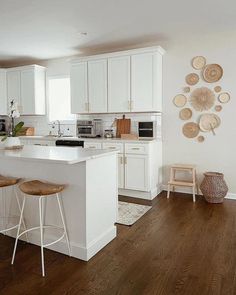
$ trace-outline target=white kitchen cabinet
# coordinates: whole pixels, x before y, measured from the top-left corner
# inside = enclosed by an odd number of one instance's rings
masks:
[[[8,105],[11,100],[18,102],[20,113],[23,115],[45,115],[45,68],[37,65],[23,67],[11,68],[7,70],[7,97]]]
[[[158,46],[104,54],[92,56],[82,57],[72,62],[71,67],[71,89],[72,113],[114,113],[119,112],[123,113],[132,112],[156,112],[162,110],[162,57],[164,50]]]
[[[18,103],[21,112],[21,84],[21,73],[20,69],[11,69],[7,71],[7,99],[8,105],[12,99],[13,100]]]
[[[89,111],[88,98],[88,77],[87,62],[81,62],[73,64],[72,63],[70,76],[71,86],[71,112],[74,113],[88,113]]]
[[[149,180],[148,171],[148,157],[144,155],[140,155],[126,154],[125,157],[125,188],[127,189],[143,191],[147,191],[149,190],[149,186],[148,184]]]
[[[89,105],[89,112],[92,113],[103,113],[107,112],[107,59],[102,59],[98,60],[90,61],[88,63],[88,89],[89,97],[88,101]]]
[[[132,55],[131,58],[131,111],[136,112],[141,112],[154,110],[155,111],[161,110],[161,92],[160,94],[162,79],[161,75],[158,76],[158,71],[161,67],[161,60],[159,57],[159,53],[155,52],[136,54]]]
[[[7,113],[7,103],[6,86],[6,70],[2,69],[0,69],[0,115],[6,115]]]
[[[108,58],[108,112],[130,112],[130,56],[122,56],[120,57]]]

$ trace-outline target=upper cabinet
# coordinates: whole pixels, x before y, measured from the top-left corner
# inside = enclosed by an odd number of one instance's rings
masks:
[[[136,112],[143,112],[152,110],[161,111],[161,87],[162,83],[161,66],[161,62],[160,55],[154,51],[150,53],[136,54],[131,57],[131,111]]]
[[[162,111],[162,57],[164,50],[160,47],[145,48],[101,55],[97,56],[84,57],[76,61],[73,61],[71,65],[71,104],[73,113],[110,113],[119,112],[123,113],[128,112],[145,112]]]
[[[120,57],[108,58],[108,112],[130,112],[130,56],[122,56]]]
[[[107,60],[105,59],[101,59],[99,60],[89,61],[88,64],[88,86],[89,102],[88,100],[89,106],[89,112],[94,113],[103,113],[107,112]]]
[[[78,62],[80,63],[76,63],[71,66],[70,78],[71,84],[71,112],[74,113],[87,113],[89,112],[88,103],[88,84],[87,79],[88,77],[87,62]]]
[[[22,115],[45,115],[45,68],[37,65],[23,67],[11,68],[7,70],[6,78],[7,82],[7,100],[8,104],[13,99],[18,102],[19,108]]]
[[[2,69],[0,69],[0,115],[6,115],[7,113],[7,107],[6,90],[6,70]]]

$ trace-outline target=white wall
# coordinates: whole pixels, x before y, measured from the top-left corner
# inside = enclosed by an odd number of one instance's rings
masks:
[[[200,176],[205,171],[217,171],[225,173],[225,179],[229,187],[229,192],[236,193],[236,175],[235,171],[236,163],[236,100],[235,96],[236,92],[236,39],[233,34],[217,34],[215,35],[200,37],[194,36],[190,39],[186,38],[180,39],[176,42],[168,46],[166,55],[164,57],[164,84],[163,107],[163,152],[164,174],[164,184],[167,183],[169,176],[169,165],[176,163],[189,163],[196,164]],[[194,71],[190,64],[191,58],[197,55],[204,55],[207,59],[207,63],[218,63],[224,68],[224,75],[222,80],[214,84],[208,84],[212,90],[215,85],[220,85],[224,91],[228,91],[231,95],[231,101],[227,104],[223,105],[223,109],[219,114],[222,121],[220,126],[216,131],[216,137],[210,133],[204,134],[205,138],[205,142],[199,144],[196,140],[187,138],[182,135],[182,127],[185,122],[179,119],[179,109],[174,106],[172,100],[175,95],[181,92],[185,85],[185,76],[189,73]]]

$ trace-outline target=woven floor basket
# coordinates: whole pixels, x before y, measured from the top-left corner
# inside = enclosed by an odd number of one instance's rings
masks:
[[[204,178],[200,186],[200,188],[207,202],[212,203],[222,203],[224,198],[228,192],[228,188],[226,183],[224,179],[224,174],[216,172],[207,172],[205,173],[204,174]]]

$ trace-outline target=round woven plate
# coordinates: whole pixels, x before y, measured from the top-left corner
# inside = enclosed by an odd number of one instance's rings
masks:
[[[199,70],[203,68],[206,64],[206,60],[205,57],[201,56],[197,56],[193,58],[192,61],[192,67],[195,69]]]
[[[220,112],[222,110],[222,106],[220,105],[216,105],[215,107],[215,111]]]
[[[216,86],[214,89],[215,92],[217,93],[221,92],[222,88],[220,86]]]
[[[191,89],[189,88],[191,87],[186,86],[188,87],[184,87],[183,90],[184,93],[189,93]]]
[[[230,99],[230,97],[229,93],[223,92],[225,93],[221,93],[218,97],[218,100],[222,103],[228,103]]]
[[[197,123],[193,122],[189,122],[189,123],[184,124],[182,131],[184,135],[188,138],[192,138],[196,137],[199,133],[200,129],[199,130],[199,125]]]
[[[220,118],[215,114],[211,113],[209,113],[201,115],[199,123],[199,128],[200,126],[201,131],[206,132],[212,131],[212,129],[218,128],[221,122]]]
[[[182,107],[186,104],[187,100],[186,96],[182,94],[178,94],[180,95],[177,95],[174,97],[173,102],[175,105],[175,106],[180,107]]]
[[[187,75],[185,79],[187,84],[189,85],[193,85],[197,84],[199,80],[199,76],[195,73],[191,73]]]
[[[205,87],[200,87],[202,88],[198,88],[193,91],[190,97],[190,102],[193,108],[197,111],[201,111],[208,110],[212,107],[213,107],[215,100],[215,94],[209,88]]]
[[[185,108],[181,110],[179,114],[180,119],[185,120],[189,120],[192,116],[192,110],[189,108]]]
[[[223,74],[223,70],[221,66],[217,64],[208,64],[210,65],[206,65],[203,70],[203,77],[205,81],[209,83],[213,83],[218,81],[222,78]]]
[[[203,142],[205,140],[204,136],[201,136],[201,135],[197,137],[198,142]]]

